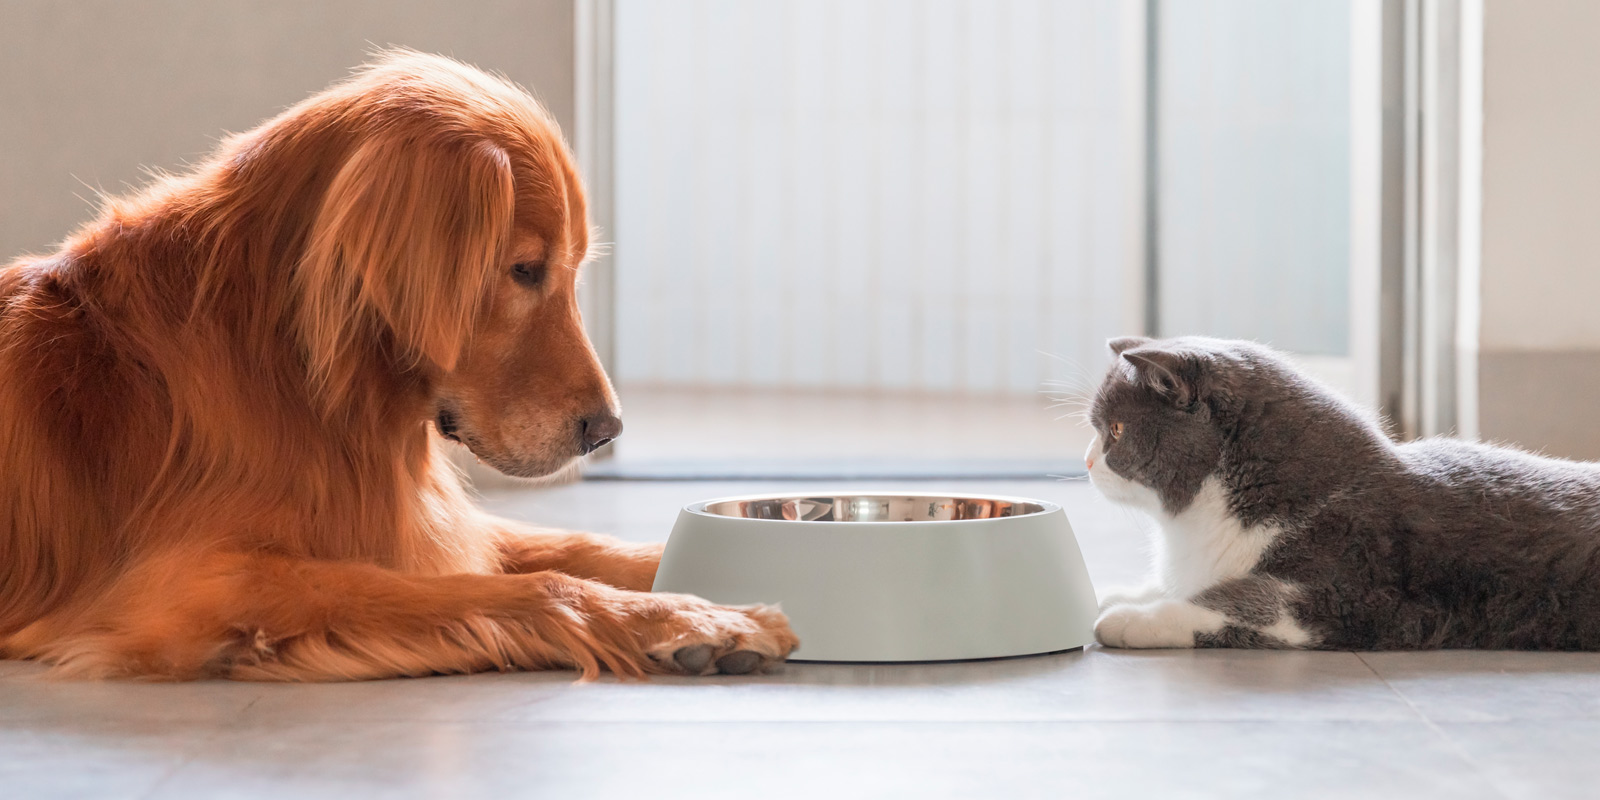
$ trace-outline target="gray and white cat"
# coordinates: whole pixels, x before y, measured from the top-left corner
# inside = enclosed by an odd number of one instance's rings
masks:
[[[1148,512],[1159,522],[1153,580],[1147,587],[1104,597],[1095,634],[1104,646],[1137,648],[1210,647],[1365,649],[1470,648],[1600,650],[1600,465],[1545,458],[1510,449],[1437,438],[1398,445],[1356,408],[1300,373],[1271,349],[1249,342],[1184,337],[1160,340],[1127,337],[1109,342],[1115,361],[1092,403],[1090,417],[1097,434],[1087,453],[1091,481],[1107,498]]]

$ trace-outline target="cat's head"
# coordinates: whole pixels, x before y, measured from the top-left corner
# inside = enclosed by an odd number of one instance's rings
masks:
[[[1204,483],[1223,468],[1225,455],[1238,447],[1242,425],[1291,428],[1305,425],[1307,416],[1315,414],[1322,390],[1303,377],[1282,357],[1267,347],[1251,342],[1189,337],[1156,340],[1129,336],[1107,342],[1114,361],[1092,401],[1089,418],[1096,434],[1085,457],[1092,483],[1109,499],[1154,513],[1176,514],[1187,508]],[[1269,432],[1265,438],[1253,427],[1245,438],[1260,441],[1294,436],[1292,430]]]

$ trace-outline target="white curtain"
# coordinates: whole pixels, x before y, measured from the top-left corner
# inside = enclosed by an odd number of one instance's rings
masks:
[[[617,0],[617,379],[626,384],[826,387],[1031,394],[1044,379],[1101,369],[1104,339],[1139,326],[1138,270],[1140,137],[1137,110],[1141,95],[1138,17],[1126,3],[1037,0]]]

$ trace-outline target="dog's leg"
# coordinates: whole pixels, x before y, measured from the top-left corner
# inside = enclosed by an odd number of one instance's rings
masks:
[[[615,587],[648,592],[652,587],[663,549],[660,543],[632,543],[601,535],[541,529],[503,520],[495,520],[496,531],[499,535],[502,568],[508,573],[531,573],[553,570],[577,577],[599,581]]]
[[[780,612],[768,607],[722,607],[691,596],[632,592],[554,572],[511,575],[412,576],[366,564],[304,560],[264,555],[217,554],[204,558],[149,563],[134,571],[92,605],[63,620],[40,621],[5,643],[14,654],[55,662],[67,674],[185,679],[213,675],[243,679],[340,680],[513,669],[578,668],[589,678],[604,668],[625,676],[663,673],[749,672],[784,659],[798,643]]]

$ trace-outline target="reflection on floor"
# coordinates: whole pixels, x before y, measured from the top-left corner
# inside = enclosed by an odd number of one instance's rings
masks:
[[[192,798],[515,797],[1029,797],[1403,797],[1412,798],[1593,797],[1600,771],[1600,655],[1488,653],[1375,654],[1230,652],[1118,652],[1092,648],[1080,653],[993,662],[904,666],[791,665],[774,675],[574,685],[570,673],[508,674],[332,685],[62,683],[43,680],[30,664],[0,661],[0,797]],[[488,492],[483,503],[500,514],[647,540],[664,539],[680,504],[713,496],[764,491],[773,485],[593,482],[546,489]],[[1139,577],[1144,562],[1136,519],[1103,503],[1080,482],[945,483],[946,490],[1038,496],[1065,505],[1100,588]]]

